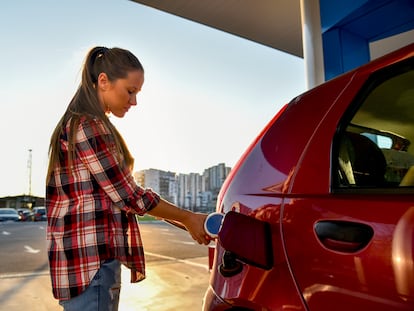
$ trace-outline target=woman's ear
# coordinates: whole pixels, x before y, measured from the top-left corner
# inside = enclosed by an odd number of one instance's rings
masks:
[[[106,73],[101,72],[98,76],[97,82],[98,86],[98,89],[102,91],[106,91],[108,89],[110,82]]]

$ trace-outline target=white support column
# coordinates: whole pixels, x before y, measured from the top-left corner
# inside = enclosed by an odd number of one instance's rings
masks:
[[[301,0],[301,14],[302,26],[303,48],[304,55],[306,80],[308,89],[312,88],[324,82],[325,82],[324,67],[323,54],[322,35],[319,0]]]

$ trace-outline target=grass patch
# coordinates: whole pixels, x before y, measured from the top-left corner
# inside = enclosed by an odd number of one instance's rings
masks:
[[[142,216],[138,216],[138,220],[139,222],[152,221],[157,220],[156,218],[150,215],[146,214]]]

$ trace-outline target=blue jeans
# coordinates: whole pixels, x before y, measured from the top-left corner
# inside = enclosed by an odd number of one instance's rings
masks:
[[[64,309],[64,311],[117,311],[118,309],[121,281],[121,265],[118,260],[112,259],[114,260],[109,260],[103,263],[88,287],[82,294],[69,300],[61,301],[59,303]]]

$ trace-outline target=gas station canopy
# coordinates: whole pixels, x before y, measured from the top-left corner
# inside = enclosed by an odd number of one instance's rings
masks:
[[[241,0],[211,0],[205,1],[183,0],[166,1],[164,0],[132,0],[132,1],[202,24],[245,38],[263,45],[268,46],[299,57],[303,57],[300,0]]]

